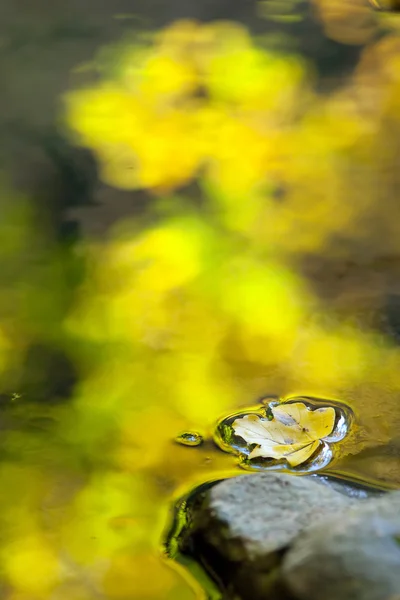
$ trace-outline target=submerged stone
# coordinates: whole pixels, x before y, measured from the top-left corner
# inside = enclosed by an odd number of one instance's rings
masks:
[[[300,600],[383,600],[400,598],[400,492],[392,492],[377,500],[370,500],[330,519],[322,525],[313,526],[297,539],[284,558],[282,570],[283,579],[292,594]]]
[[[217,484],[201,495],[189,519],[191,526],[185,533],[184,547],[192,548],[201,561],[209,564],[211,573],[217,573],[218,578],[233,597],[236,593],[239,598],[256,600],[264,598],[268,591],[268,598],[281,597],[280,577],[276,577],[282,554],[299,534],[313,523],[320,522],[328,516],[347,509],[354,504],[354,500],[316,480],[284,474],[264,473],[232,478]]]
[[[188,514],[180,543],[181,551],[204,565],[210,576],[214,578],[223,590],[223,598],[245,600],[306,600],[346,600],[354,597],[343,595],[325,595],[322,575],[318,580],[319,558],[317,550],[307,563],[308,552],[302,552],[301,543],[312,530],[319,531],[320,539],[324,539],[325,524],[345,521],[348,515],[363,514],[367,524],[370,514],[377,514],[386,519],[393,518],[396,511],[400,514],[400,492],[396,506],[388,500],[393,494],[382,495],[382,491],[330,477],[307,476],[303,477],[278,473],[258,473],[228,479],[201,490],[185,503],[185,510]],[[302,573],[302,561],[306,561],[309,574],[304,583]],[[308,584],[320,590],[309,594]],[[371,596],[371,600],[380,600],[379,596]],[[363,596],[354,596],[355,600],[361,600]],[[297,543],[300,549],[295,553]]]

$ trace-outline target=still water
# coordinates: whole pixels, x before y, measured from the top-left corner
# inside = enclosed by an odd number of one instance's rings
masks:
[[[223,423],[239,413],[264,410],[261,399],[316,398],[337,406],[335,442],[314,469],[387,489],[400,486],[400,255],[399,160],[400,106],[399,23],[396,16],[377,13],[363,2],[326,1],[192,2],[61,2],[1,0],[0,5],[0,60],[4,83],[0,101],[0,483],[0,597],[9,600],[187,600],[205,597],[202,576],[167,558],[164,545],[178,501],[198,486],[254,468],[216,443]],[[142,33],[175,23],[157,38]],[[222,18],[223,24],[201,25]]]

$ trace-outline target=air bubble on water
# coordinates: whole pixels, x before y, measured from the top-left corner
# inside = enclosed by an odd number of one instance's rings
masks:
[[[299,402],[303,403],[309,410],[315,410],[324,407],[333,407],[336,415],[334,427],[330,435],[322,439],[316,452],[304,463],[295,467],[291,467],[284,458],[278,459],[259,457],[249,459],[249,455],[255,446],[247,443],[244,439],[236,435],[232,426],[233,422],[238,418],[253,414],[266,421],[270,418],[271,408],[283,402],[273,400],[267,405],[264,401],[262,405],[251,410],[237,412],[221,420],[217,425],[214,436],[215,442],[222,450],[239,455],[239,465],[246,470],[255,470],[292,471],[298,473],[308,473],[318,471],[326,467],[332,460],[334,453],[334,444],[344,439],[348,433],[354,418],[353,412],[346,404],[336,401],[305,397],[293,397],[285,400],[284,404]]]
[[[194,432],[184,432],[175,437],[175,441],[179,444],[187,446],[192,447],[198,446],[202,444],[204,440],[201,434]]]

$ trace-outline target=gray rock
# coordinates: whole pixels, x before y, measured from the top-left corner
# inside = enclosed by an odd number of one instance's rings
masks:
[[[241,476],[218,483],[207,492],[191,513],[192,522],[186,540],[212,573],[216,574],[229,591],[227,598],[236,597],[254,600],[265,598],[267,593],[269,600],[283,597],[285,592],[281,589],[279,568],[283,552],[303,530],[335,513],[348,510],[356,501],[315,479],[284,474],[266,473]]]
[[[386,492],[380,489],[367,486],[354,482],[350,482],[344,479],[340,479],[336,477],[313,474],[311,478],[321,484],[325,485],[338,492],[354,499],[365,500],[371,498],[376,498],[384,495]]]
[[[244,557],[248,560],[264,559],[273,553],[286,547],[301,531],[335,511],[344,509],[352,504],[351,500],[343,495],[314,480],[291,475],[270,473],[250,475],[229,479],[213,487],[209,493],[202,510],[202,521],[205,535],[212,544],[222,549],[225,556],[233,560]]]
[[[393,492],[379,498],[357,505],[322,524],[312,527],[299,536],[283,559],[282,572],[284,582],[295,597],[301,600],[390,600],[400,599],[400,492]]]

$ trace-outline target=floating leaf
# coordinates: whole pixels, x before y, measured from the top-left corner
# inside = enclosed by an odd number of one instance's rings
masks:
[[[257,444],[248,457],[251,459],[257,457],[280,459],[286,459],[290,466],[295,467],[307,461],[319,447],[321,440],[330,435],[334,429],[336,414],[333,407],[325,407],[310,411],[304,403],[294,403],[271,406],[272,419],[268,420],[255,415],[247,415],[234,421],[232,425],[236,435],[241,437],[249,444]]]

